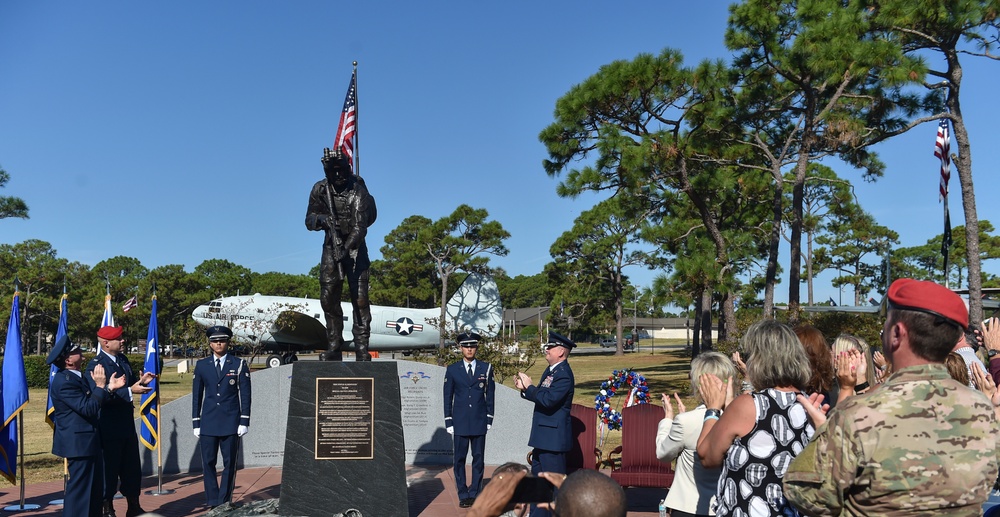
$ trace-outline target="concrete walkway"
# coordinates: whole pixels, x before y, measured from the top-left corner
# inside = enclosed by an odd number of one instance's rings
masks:
[[[468,511],[459,507],[452,468],[407,466],[408,502],[409,515],[413,517],[439,517],[464,516]],[[183,517],[201,515],[210,510],[205,506],[202,478],[199,474],[164,477],[163,490],[174,490],[171,494],[153,495],[147,493],[157,489],[156,477],[144,477],[141,504],[145,510],[167,517]],[[238,472],[234,498],[238,503],[280,498],[281,468],[246,468]],[[42,506],[37,510],[14,512],[0,510],[0,515],[37,516],[57,516],[62,514],[62,506],[48,503],[63,496],[63,482],[47,482],[25,486],[25,505],[37,504]],[[625,490],[629,501],[629,516],[653,517],[657,515],[657,502],[665,496],[666,490],[658,489],[633,488]],[[0,491],[0,508],[19,505],[20,487],[10,486]],[[127,506],[124,499],[116,499],[115,506],[117,514],[123,517]],[[487,478],[495,467],[487,466],[486,472]]]

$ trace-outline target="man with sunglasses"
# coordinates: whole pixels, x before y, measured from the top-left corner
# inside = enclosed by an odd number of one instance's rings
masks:
[[[968,324],[968,313],[963,300],[947,288],[931,282],[900,278],[891,285],[887,294],[886,317],[881,336],[885,356],[894,371],[878,388],[839,403],[826,419],[812,404],[806,409],[819,427],[810,444],[793,460],[783,479],[785,496],[796,507],[808,515],[929,515],[937,511],[953,515],[979,515],[997,476],[1000,435],[991,400],[951,378],[943,362]]]
[[[98,389],[93,374],[97,366],[101,366],[108,377],[121,376],[125,379],[124,386],[110,392],[100,412],[99,422],[104,466],[104,490],[102,508],[102,517],[116,517],[113,502],[116,492],[120,491],[127,501],[126,517],[136,517],[146,512],[141,507],[139,501],[141,470],[138,439],[134,424],[134,407],[141,395],[152,390],[148,385],[154,378],[152,371],[137,375],[124,352],[123,328],[116,326],[103,326],[97,333],[99,348],[96,357],[88,363],[86,378],[92,390]]]
[[[482,337],[474,332],[465,332],[458,335],[456,340],[461,348],[462,359],[450,365],[446,370],[443,390],[445,425],[447,432],[454,437],[454,473],[460,507],[467,508],[472,506],[481,489],[484,471],[485,437],[493,422],[495,390],[492,365],[475,358]],[[471,445],[472,455],[472,482],[466,486],[465,462]]]
[[[549,366],[543,371],[538,386],[532,384],[532,379],[522,372],[518,372],[514,386],[521,391],[521,397],[534,403],[532,423],[528,445],[534,448],[532,454],[532,474],[537,475],[542,472],[566,473],[566,454],[572,447],[571,407],[575,390],[575,378],[567,360],[571,349],[576,347],[574,342],[554,332],[549,332],[549,342],[544,347],[545,359]],[[550,515],[549,511],[533,506],[531,517]]]
[[[213,326],[205,330],[213,353],[196,363],[192,387],[192,422],[194,435],[199,438],[203,467],[203,479],[208,507],[217,507],[230,503],[235,485],[236,463],[240,438],[248,432],[250,418],[251,396],[250,370],[246,361],[228,354],[232,331],[224,326]],[[216,462],[220,449],[223,461],[223,472],[220,484],[217,478]]]

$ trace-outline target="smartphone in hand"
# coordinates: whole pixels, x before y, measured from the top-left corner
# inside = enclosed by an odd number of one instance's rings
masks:
[[[545,478],[530,476],[526,476],[518,482],[510,502],[517,503],[535,503],[550,502],[554,500],[554,486]]]

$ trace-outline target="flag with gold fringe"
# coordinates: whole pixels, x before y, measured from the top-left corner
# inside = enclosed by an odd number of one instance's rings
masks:
[[[60,312],[60,316],[57,328],[55,342],[57,342],[64,336],[68,335],[68,312],[67,308],[68,304],[68,295],[64,292],[61,299]],[[54,429],[55,425],[53,416],[55,410],[52,402],[51,393],[51,382],[59,368],[54,363],[50,365],[49,380],[49,392],[47,398],[47,402],[45,418],[46,422]]]
[[[140,405],[141,426],[140,431],[140,440],[149,450],[155,450],[158,440],[158,377],[160,373],[159,368],[159,344],[157,326],[157,300],[155,294],[152,298],[151,313],[147,337],[147,349],[145,358],[144,371],[153,373],[157,376],[149,383],[150,390],[142,395]]]
[[[3,429],[0,429],[0,473],[12,483],[16,485],[16,472],[18,445],[18,435],[17,430],[18,418],[28,401],[28,389],[21,345],[19,298],[17,290],[14,295],[6,339],[0,384],[3,403]]]

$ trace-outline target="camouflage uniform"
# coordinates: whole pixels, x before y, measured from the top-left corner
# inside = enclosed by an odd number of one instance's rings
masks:
[[[819,428],[806,449],[794,459],[784,477],[784,495],[795,507],[811,515],[982,515],[981,507],[997,477],[1000,436],[992,404],[982,393],[967,388],[952,379],[943,364],[929,364],[905,368],[889,377],[883,385],[868,393],[850,398],[830,412],[827,423]]]

